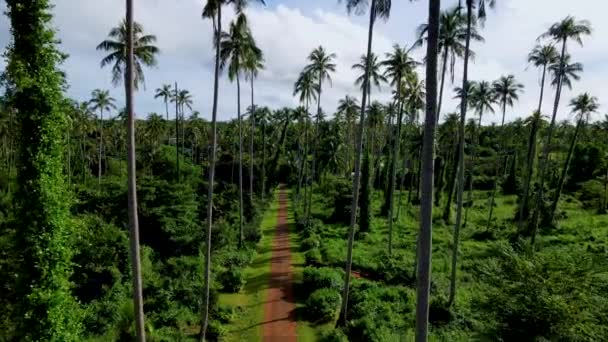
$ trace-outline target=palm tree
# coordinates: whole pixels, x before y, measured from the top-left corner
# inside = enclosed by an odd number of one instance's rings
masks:
[[[308,58],[309,64],[304,69],[305,72],[310,72],[313,76],[317,83],[318,96],[317,97],[317,113],[315,122],[315,132],[313,136],[313,148],[311,172],[311,182],[314,182],[315,178],[316,158],[316,142],[318,139],[319,125],[322,115],[321,102],[322,86],[325,81],[329,81],[331,86],[332,81],[330,73],[335,73],[336,65],[333,61],[337,56],[333,53],[327,53],[325,49],[321,46],[319,47],[312,51]],[[306,217],[310,219],[310,214],[312,198],[312,185],[309,195],[309,202]]]
[[[99,150],[98,165],[98,182],[100,185],[101,181],[102,158],[103,154],[103,131],[104,127],[103,122],[103,115],[104,111],[109,111],[112,109],[116,109],[115,101],[117,101],[112,97],[111,97],[108,90],[95,89],[91,94],[91,98],[89,102],[93,111],[99,110],[100,115],[99,128],[99,145],[98,152]]]
[[[501,127],[504,126],[506,110],[507,106],[512,107],[515,101],[519,100],[519,93],[523,90],[524,86],[516,81],[514,75],[510,75],[506,76],[502,76],[496,81],[492,84],[494,93],[497,98],[498,103],[501,105],[502,111],[502,116]]]
[[[538,45],[532,50],[528,56],[528,62],[532,64],[536,67],[542,70],[541,74],[539,103],[537,111],[542,114],[542,107],[544,92],[544,88],[547,70],[549,66],[555,64],[559,59],[559,55],[554,45],[552,44],[547,44],[545,45]]]
[[[135,125],[135,119],[133,99],[133,94],[139,76],[143,82],[143,72],[137,58],[141,58],[142,46],[137,43],[142,43],[141,37],[137,39],[142,30],[133,20],[133,0],[127,0],[125,27],[124,40],[126,46],[125,57],[125,77],[126,109],[128,116],[127,134],[128,138],[128,211],[130,231],[134,303],[136,322],[136,334],[138,342],[146,341],[145,332],[142,289],[141,264],[139,250],[139,231],[137,201],[136,170]],[[146,50],[144,63],[151,65],[154,60],[154,55],[157,50],[150,45]],[[122,55],[113,58],[118,66]],[[151,43],[155,39],[148,38]],[[118,77],[115,71],[114,78]]]
[[[486,6],[491,8],[494,7],[496,0],[466,0],[466,10],[467,23],[465,45],[463,74],[462,89],[463,93],[461,98],[460,109],[459,144],[457,208],[456,220],[453,234],[451,271],[449,296],[448,301],[449,307],[453,304],[456,293],[457,264],[460,235],[460,230],[462,221],[463,195],[465,183],[464,161],[465,155],[465,134],[466,114],[469,100],[468,99],[468,72],[470,53],[470,43],[472,36],[474,21],[474,15],[473,10],[477,6],[477,16],[483,25],[486,17]],[[460,0],[458,9],[462,8]]]
[[[112,64],[112,81],[114,85],[118,85],[122,81],[126,82],[126,61],[127,57],[126,46],[127,33],[126,20],[123,20],[118,27],[112,28],[109,33],[109,39],[103,41],[95,48],[99,51],[105,51],[110,53],[101,60],[101,67]],[[143,66],[153,67],[157,64],[156,56],[159,52],[159,49],[153,45],[156,41],[156,35],[144,35],[143,27],[138,23],[134,22],[133,26],[134,80],[133,87],[137,91],[140,82],[145,85],[145,79],[143,71]]]
[[[250,119],[251,125],[250,144],[249,148],[250,156],[249,193],[251,202],[253,199],[253,184],[254,162],[254,142],[256,121],[254,113],[256,108],[255,106],[254,87],[254,81],[260,70],[264,69],[264,59],[262,51],[259,49],[252,49],[245,57],[244,66],[247,72],[246,77],[250,79],[251,93],[251,102]]]
[[[429,26],[426,65],[426,80],[427,84],[426,99],[426,112],[422,160],[422,177],[421,216],[420,231],[418,239],[419,249],[418,247],[417,294],[416,327],[416,342],[427,342],[429,310],[431,264],[432,246],[432,222],[433,200],[434,158],[435,136],[437,109],[437,70],[438,48],[439,32],[440,0],[429,0]]]
[[[347,155],[347,161],[346,165],[348,174],[352,171],[351,157],[354,153],[351,148],[354,144],[354,139],[353,134],[356,114],[359,109],[358,103],[357,99],[347,95],[343,99],[339,100],[337,109],[338,113],[343,113],[346,124]]]
[[[183,89],[178,92],[177,98],[177,104],[179,104],[179,108],[181,124],[181,154],[185,154],[185,113],[184,109],[187,108],[191,111],[192,109],[192,96],[188,90]],[[178,148],[178,144],[176,138],[176,148]],[[177,138],[177,133],[176,136]]]
[[[171,96],[171,85],[169,84],[163,84],[161,88],[157,88],[155,94],[154,98],[162,98],[165,104],[166,110],[166,117],[167,123],[169,120],[169,115],[168,102]]]
[[[355,232],[356,218],[356,214],[358,205],[359,189],[361,172],[360,167],[363,145],[365,118],[365,112],[367,104],[367,98],[369,87],[370,70],[372,51],[373,29],[376,18],[381,18],[388,19],[392,3],[392,0],[371,0],[369,15],[369,22],[366,57],[367,55],[365,76],[362,85],[362,97],[360,109],[359,126],[358,128],[355,159],[355,167],[353,181],[353,198],[351,206],[351,213],[348,237],[347,257],[345,268],[345,283],[343,288],[342,305],[341,310],[342,320],[338,320],[338,324],[347,324],[347,314],[350,280],[352,265],[352,252]],[[364,13],[367,8],[368,0],[345,0],[348,12]]]
[[[558,66],[555,81],[556,92],[551,121],[548,129],[546,141],[543,150],[543,152],[539,167],[539,186],[536,195],[536,200],[537,206],[532,219],[532,229],[531,244],[534,245],[538,228],[540,212],[544,202],[543,195],[549,151],[553,136],[553,132],[560,101],[561,92],[563,83],[562,77],[566,75],[567,55],[567,44],[570,39],[582,46],[582,38],[591,34],[591,30],[590,23],[586,21],[577,21],[573,16],[568,16],[561,21],[552,25],[549,30],[538,38],[549,38],[557,44],[561,44],[561,52]]]
[[[228,77],[233,82],[236,78],[237,90],[237,117],[239,128],[239,227],[239,245],[242,249],[244,242],[243,223],[243,171],[242,167],[243,157],[243,136],[241,110],[240,83],[240,75],[242,70],[246,68],[246,59],[249,54],[261,54],[254,41],[247,23],[245,15],[241,13],[234,22],[230,23],[229,32],[221,32],[221,63],[220,68],[228,68]]]
[[[519,230],[523,232],[524,215],[529,215],[529,210],[528,206],[530,194],[529,195],[531,181],[533,176],[533,169],[536,158],[537,141],[537,137],[542,121],[542,116],[540,111],[536,111],[525,121],[530,127],[530,132],[528,141],[526,169],[523,198],[519,210]]]
[[[569,105],[572,109],[573,113],[575,113],[577,118],[577,122],[575,131],[571,139],[570,145],[561,176],[559,179],[557,189],[555,193],[549,213],[549,217],[548,222],[552,222],[557,208],[563,187],[568,171],[568,169],[577,140],[580,131],[587,121],[589,121],[590,114],[597,112],[599,106],[597,98],[586,93],[584,93],[571,100]]]
[[[305,140],[303,155],[300,161],[300,168],[299,173],[300,175],[298,183],[299,185],[296,191],[297,197],[299,198],[300,191],[302,180],[304,177],[304,170],[306,167],[306,159],[308,156],[308,141],[309,143],[308,126],[309,110],[310,102],[317,99],[318,89],[314,76],[312,72],[304,70],[299,76],[294,85],[294,89],[293,96],[299,96],[299,101],[304,107],[305,111],[304,120],[306,121],[304,124],[305,130],[304,134],[305,136],[304,140]],[[307,196],[304,196],[304,203],[306,209],[307,207]],[[307,188],[307,182],[305,182],[305,188],[305,192]]]
[[[515,101],[519,99],[519,92],[523,91],[524,86],[516,81],[514,75],[510,75],[506,76],[502,76],[492,84],[494,94],[502,109],[501,133],[504,124],[507,106],[513,107]],[[498,186],[498,180],[500,165],[500,159],[504,146],[501,146],[499,149],[496,164],[496,175],[491,195],[487,225],[487,229],[489,229],[492,219],[496,190]]]
[[[467,16],[462,14],[460,6],[443,12],[440,17],[439,46],[439,50],[442,56],[441,63],[442,63],[441,72],[441,82],[439,90],[438,113],[436,120],[439,120],[441,111],[445,79],[448,69],[448,60],[449,62],[449,70],[452,84],[454,82],[455,70],[455,66],[457,58],[463,58],[467,36]],[[427,40],[428,24],[425,23],[420,25],[417,31],[419,38],[413,47],[419,47]],[[484,38],[478,33],[476,27],[472,26],[470,32],[470,39],[479,42],[484,42]],[[469,50],[469,58],[475,58],[474,52]]]
[[[405,48],[394,45],[393,52],[386,54],[387,59],[382,63],[385,67],[385,77],[391,80],[391,85],[396,86],[395,92],[398,111],[397,122],[397,129],[392,148],[393,150],[390,166],[390,173],[388,189],[385,204],[385,209],[388,214],[388,231],[389,235],[388,242],[388,254],[392,255],[393,211],[394,204],[393,202],[396,179],[396,167],[399,154],[400,139],[401,127],[403,119],[403,109],[406,95],[404,91],[404,80],[408,84],[410,78],[414,77],[414,70],[418,63],[411,58]]]
[[[381,85],[388,82],[386,78],[381,71],[382,64],[379,60],[377,54],[371,53],[370,57],[369,80],[370,80],[368,88],[368,103],[371,103],[371,87],[372,85],[376,86],[381,91]],[[361,55],[360,62],[353,65],[351,69],[361,72],[355,81],[355,85],[359,86],[363,89],[363,85],[365,80],[366,72],[366,63],[367,59],[365,55]]]

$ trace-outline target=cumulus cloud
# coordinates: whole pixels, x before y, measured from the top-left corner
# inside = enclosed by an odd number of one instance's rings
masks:
[[[256,40],[265,53],[266,67],[256,82],[256,93],[259,104],[275,108],[298,104],[292,95],[293,83],[306,63],[306,57],[315,47],[322,45],[330,52],[336,53],[337,72],[333,76],[333,85],[325,84],[322,105],[327,113],[333,112],[339,99],[348,94],[360,97],[359,91],[353,84],[356,75],[350,68],[366,50],[367,16],[348,17],[343,7],[335,1],[282,0],[271,3],[269,7],[252,6],[247,11]],[[491,11],[483,32],[486,43],[472,45],[478,56],[470,68],[470,79],[491,81],[502,75],[512,74],[527,87],[519,102],[506,116],[510,119],[529,115],[536,105],[538,93],[538,72],[532,68],[526,69],[526,56],[535,43],[536,37],[552,23],[569,14],[592,21],[594,36],[585,39],[585,48],[570,45],[573,58],[586,66],[583,78],[572,91],[566,91],[564,102],[580,92],[587,91],[601,98],[608,90],[604,80],[608,74],[608,64],[603,61],[608,51],[608,22],[602,19],[608,5],[594,0],[579,0],[575,4],[567,0],[500,0],[497,10]],[[161,53],[158,67],[146,70],[146,90],[136,94],[136,107],[140,118],[153,111],[164,112],[164,105],[153,98],[154,89],[165,83],[179,82],[179,86],[190,90],[194,96],[194,109],[199,110],[204,118],[209,118],[212,98],[214,50],[212,44],[211,22],[201,20],[202,1],[198,0],[142,0],[136,2],[136,20],[143,24],[146,32],[157,36]],[[103,54],[94,48],[122,18],[124,11],[124,0],[90,1],[56,0],[54,25],[62,42],[61,49],[71,55],[63,68],[67,71],[70,83],[69,95],[79,100],[86,100],[93,88],[111,88],[114,96],[122,103],[123,93],[121,87],[112,89],[110,71],[98,68]],[[413,41],[415,28],[426,19],[426,1],[410,2],[394,2],[392,17],[387,23],[378,22],[374,38],[374,51],[381,56],[390,50],[393,44],[410,45]],[[219,113],[221,119],[234,118],[236,110],[236,85],[221,77]],[[3,16],[0,20],[0,49],[9,41],[8,19]],[[457,104],[452,98],[451,85],[447,84],[444,106],[445,112],[456,110]],[[374,95],[375,99],[387,100],[390,93],[387,85],[381,94]],[[234,15],[228,11],[223,22],[225,28]],[[563,104],[559,119],[567,118],[568,111]],[[444,1],[444,8],[455,6],[457,0]],[[487,115],[486,123],[499,120],[498,116]],[[548,95],[545,110],[549,110],[553,97]],[[419,48],[414,54],[419,60],[425,50]],[[460,61],[455,72],[459,75],[462,66]],[[605,111],[608,99],[604,98],[602,103]],[[462,83],[458,75],[455,85]],[[0,11],[7,6],[2,1]],[[249,91],[245,83],[243,91]]]

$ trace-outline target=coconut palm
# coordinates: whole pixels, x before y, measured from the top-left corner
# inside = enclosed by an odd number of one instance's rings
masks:
[[[496,0],[466,0],[466,17],[467,23],[465,45],[462,87],[463,91],[460,104],[459,148],[457,206],[456,220],[453,234],[452,253],[452,258],[448,306],[452,305],[455,298],[456,290],[457,265],[460,234],[460,230],[462,222],[463,198],[465,178],[464,166],[465,150],[465,130],[467,109],[469,104],[468,93],[468,73],[470,53],[470,44],[475,21],[474,9],[477,9],[477,17],[483,25],[487,14],[486,7],[494,8]],[[462,3],[460,0],[458,8],[462,8]]]
[[[544,45],[538,45],[532,50],[528,56],[528,62],[536,67],[541,69],[540,90],[539,103],[537,111],[542,113],[542,108],[544,93],[544,88],[546,76],[547,71],[549,66],[557,63],[559,59],[559,55],[554,45],[552,44],[548,44]]]
[[[308,155],[309,147],[309,134],[308,130],[309,126],[308,122],[309,118],[309,110],[310,102],[317,99],[318,91],[318,87],[314,75],[311,71],[304,70],[300,74],[294,85],[294,89],[293,96],[299,96],[299,100],[304,109],[305,114],[303,117],[305,121],[304,125],[305,129],[304,136],[305,141],[303,155],[300,160],[299,179],[298,184],[300,184],[296,190],[297,197],[299,198],[300,191],[302,180],[304,177],[306,165],[306,159]],[[304,196],[304,205],[307,209],[307,196]],[[307,187],[307,183],[306,181],[304,190],[306,191]]]
[[[95,89],[91,94],[91,99],[88,101],[91,106],[91,110],[95,111],[99,111],[100,116],[99,123],[99,136],[98,159],[98,183],[101,184],[101,175],[103,152],[103,131],[104,127],[103,122],[103,117],[104,111],[109,111],[112,109],[116,109],[115,100],[110,94],[108,90]]]
[[[130,232],[131,260],[132,267],[134,307],[136,324],[136,336],[138,342],[146,341],[145,332],[142,289],[141,264],[139,250],[139,231],[137,201],[136,168],[135,125],[135,117],[133,99],[133,94],[139,77],[143,81],[143,74],[138,59],[145,55],[144,63],[148,65],[153,64],[156,49],[150,45],[142,50],[142,45],[146,40],[153,42],[152,38],[143,39],[137,35],[143,32],[133,20],[133,0],[127,0],[124,39],[126,48],[124,52],[126,105],[126,111],[128,116],[127,125],[128,147],[128,207]],[[119,63],[120,58],[115,58],[114,76],[116,80],[116,67]]]
[[[338,113],[344,115],[344,119],[346,128],[347,154],[346,162],[347,170],[347,174],[350,174],[352,171],[352,158],[350,157],[354,155],[352,148],[354,145],[354,125],[356,120],[355,118],[359,108],[357,99],[347,95],[343,99],[339,100],[337,109]]]
[[[414,70],[418,63],[411,58],[406,49],[394,44],[392,52],[386,54],[387,59],[381,63],[385,68],[385,77],[390,80],[390,84],[395,87],[395,98],[398,105],[397,127],[396,136],[393,140],[393,151],[390,166],[390,172],[388,188],[384,209],[384,212],[388,214],[388,231],[389,235],[388,242],[388,252],[390,256],[392,251],[393,205],[394,191],[396,180],[396,167],[399,154],[400,137],[403,114],[404,99],[406,95],[404,91],[404,81],[408,82],[407,78],[414,77]]]
[[[241,111],[240,80],[241,73],[247,68],[247,56],[251,54],[261,54],[254,41],[249,28],[246,17],[242,12],[230,25],[228,32],[222,32],[220,49],[221,57],[221,69],[227,68],[228,74],[230,81],[236,80],[237,88],[237,116],[239,131],[239,231],[239,245],[241,249],[244,245],[243,220],[243,171],[242,167],[243,157],[243,135]]]
[[[372,103],[371,102],[371,87],[372,85],[376,86],[381,91],[381,85],[388,82],[386,78],[381,71],[382,64],[379,60],[377,55],[372,52],[370,56],[369,79],[368,94],[369,98],[368,102]],[[360,86],[362,90],[365,79],[366,73],[366,65],[367,59],[365,55],[361,55],[360,62],[353,65],[352,69],[362,73],[355,79],[355,85]]]
[[[95,48],[99,51],[105,51],[110,53],[102,59],[101,64],[102,68],[108,65],[112,65],[112,81],[114,85],[118,85],[122,81],[126,82],[126,47],[127,31],[126,22],[124,19],[118,27],[112,28],[109,33],[109,39],[103,41]],[[133,86],[136,91],[139,87],[140,82],[145,87],[145,79],[143,70],[143,66],[153,67],[157,64],[156,57],[160,50],[153,45],[156,41],[156,35],[144,35],[143,26],[138,23],[134,22],[133,26],[134,80]]]
[[[448,61],[449,63],[449,71],[451,78],[451,83],[454,83],[455,70],[455,66],[457,58],[463,58],[467,36],[467,20],[466,15],[462,14],[461,9],[458,7],[444,11],[440,17],[439,46],[439,50],[441,54],[441,81],[439,89],[438,112],[440,114],[441,112],[445,79],[448,69]],[[428,24],[424,23],[419,26],[417,30],[418,39],[415,43],[414,47],[422,46],[427,40]],[[476,27],[472,25],[470,33],[470,39],[479,42],[483,42],[484,38],[479,34]],[[470,58],[475,58],[475,53],[469,49],[469,54]],[[440,115],[436,115],[438,121]],[[475,18],[473,18],[474,23],[475,25]]]
[[[570,142],[570,145],[562,173],[559,179],[557,189],[554,195],[551,207],[549,213],[549,222],[552,222],[555,214],[563,188],[564,183],[568,172],[568,169],[577,140],[579,133],[582,128],[589,120],[590,115],[597,112],[599,106],[597,98],[586,93],[584,93],[571,100],[569,105],[572,109],[572,111],[576,116],[576,120],[577,122],[575,130]]]
[[[166,117],[167,123],[169,120],[169,114],[168,103],[171,96],[171,85],[169,84],[163,84],[161,88],[157,88],[155,94],[154,98],[162,98],[165,104],[166,110]]]
[[[562,76],[567,75],[567,45],[568,41],[573,41],[583,46],[582,38],[591,34],[591,30],[590,23],[586,21],[577,21],[573,16],[568,16],[561,21],[554,24],[538,38],[548,38],[557,44],[561,44],[561,51],[556,74],[559,76],[554,80],[556,91],[551,121],[549,126],[541,160],[539,167],[539,186],[536,195],[536,199],[537,207],[532,218],[532,226],[531,243],[534,245],[538,228],[540,212],[544,202],[543,193],[546,174],[546,169],[548,164],[547,160],[552,139],[562,89]]]
[[[519,100],[519,94],[524,88],[523,84],[517,82],[514,75],[509,75],[507,76],[502,76],[492,84],[494,94],[497,98],[497,100],[501,107],[502,111],[502,116],[501,127],[504,126],[506,110],[507,106],[512,107],[515,101]]]
[[[486,81],[480,81],[482,82],[473,83],[473,87],[470,94],[470,103],[477,113],[479,117],[478,125],[478,129],[481,129],[482,125],[482,121],[483,115],[488,111],[494,113],[495,111],[493,107],[497,100],[497,95],[494,90],[494,89],[490,83]]]
[[[309,64],[305,66],[304,71],[312,74],[317,83],[318,96],[317,97],[317,113],[315,121],[315,132],[313,135],[312,157],[311,174],[311,182],[314,182],[315,178],[316,160],[316,141],[318,140],[319,126],[322,116],[321,102],[322,88],[324,82],[327,81],[331,84],[332,82],[331,75],[336,69],[336,65],[334,61],[336,54],[327,52],[322,46],[320,46],[312,51],[308,58]],[[306,212],[306,217],[310,219],[310,214],[312,198],[312,187],[310,188],[308,208]]]
[[[253,184],[254,162],[254,141],[256,124],[255,115],[252,115],[255,111],[254,81],[257,77],[260,70],[264,69],[264,59],[262,51],[259,49],[253,49],[245,56],[244,67],[247,72],[245,77],[250,80],[251,94],[251,109],[249,113],[250,115],[251,130],[249,150],[250,156],[249,193],[251,202],[253,199]]]
[[[369,15],[369,21],[367,42],[366,61],[366,70],[364,80],[362,84],[362,97],[360,109],[359,125],[357,135],[357,145],[355,157],[355,167],[353,181],[353,198],[351,206],[351,214],[349,228],[347,254],[345,269],[345,283],[343,289],[341,313],[342,320],[338,320],[338,324],[342,324],[346,325],[350,280],[352,264],[352,253],[354,238],[358,203],[361,172],[360,166],[363,147],[363,143],[365,119],[365,113],[367,105],[367,98],[369,87],[370,68],[371,64],[373,32],[375,22],[377,18],[389,19],[392,2],[391,0],[371,0]],[[368,0],[345,0],[347,11],[362,14],[367,10]]]
[[[428,44],[426,58],[426,80],[427,84],[426,91],[426,113],[423,139],[422,166],[421,193],[421,220],[418,241],[419,246],[418,250],[417,291],[416,332],[416,342],[427,342],[429,309],[432,242],[433,183],[434,175],[434,160],[436,116],[438,116],[437,105],[437,62],[439,49],[438,45],[440,26],[439,22],[440,12],[440,0],[429,0],[429,7]]]

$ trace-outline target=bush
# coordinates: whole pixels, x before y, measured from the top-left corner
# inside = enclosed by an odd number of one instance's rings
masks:
[[[303,251],[307,251],[312,249],[319,248],[321,244],[318,235],[314,234],[312,234],[301,242],[301,250]]]
[[[220,322],[215,320],[211,320],[208,325],[206,337],[208,341],[219,341],[227,332],[227,328],[220,323]]]
[[[325,267],[318,268],[312,267],[308,267],[304,269],[303,276],[303,288],[310,293],[320,289],[327,288],[339,291],[342,289],[343,277],[341,273],[331,268]]]
[[[306,303],[306,313],[311,321],[316,321],[327,322],[336,318],[340,309],[341,299],[340,293],[336,290],[328,288],[323,288],[312,293]]]
[[[322,333],[318,341],[321,342],[348,342],[348,340],[346,336],[342,330],[340,329],[332,329],[334,330],[329,330]]]
[[[380,258],[376,272],[377,277],[388,284],[397,285],[409,285],[415,283],[410,274],[411,268],[406,267],[410,264],[407,263],[404,255],[395,255],[391,257],[384,253]]]
[[[221,283],[223,290],[229,293],[237,293],[241,290],[245,283],[244,275],[242,269],[237,267],[233,267],[221,272],[218,276],[218,281]]]
[[[315,266],[322,265],[323,261],[322,260],[322,256],[320,251],[318,248],[314,248],[304,253],[305,261],[306,265],[313,266]]]

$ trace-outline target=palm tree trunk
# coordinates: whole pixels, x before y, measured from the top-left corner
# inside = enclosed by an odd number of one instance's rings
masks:
[[[317,105],[318,106],[317,111],[317,116],[315,120],[315,131],[313,140],[313,152],[312,156],[311,177],[311,182],[309,196],[309,200],[307,212],[306,216],[307,218],[307,223],[310,219],[312,202],[313,185],[315,180],[316,165],[317,147],[317,141],[319,137],[319,125],[321,113],[321,105],[322,83],[322,79],[319,75],[319,80],[318,89],[319,89]]]
[[[182,102],[181,107],[181,111],[180,109],[181,114],[180,121],[181,121],[180,125],[181,129],[181,155],[184,156],[184,161],[186,160],[185,155],[185,114],[184,105]]]
[[[393,233],[393,218],[394,196],[395,187],[396,179],[396,168],[398,160],[400,143],[400,136],[402,123],[403,109],[404,104],[402,100],[399,106],[396,137],[393,143],[393,156],[391,164],[390,176],[389,185],[389,197],[388,220],[388,255],[391,256],[392,255]],[[401,77],[399,77],[398,87],[398,93],[399,99],[401,96]]]
[[[251,85],[251,111],[250,116],[251,126],[250,147],[249,145],[250,159],[249,182],[249,191],[250,201],[253,202],[253,184],[254,162],[254,147],[255,125],[255,119],[254,115],[255,111],[254,100],[254,76],[252,71],[250,83]]]
[[[168,100],[165,96],[164,103],[165,101],[166,113],[166,117],[168,123],[169,121],[169,111],[168,104]]]
[[[582,114],[581,117],[578,121],[574,134],[572,138],[565,163],[559,180],[557,189],[555,193],[549,213],[549,222],[553,222],[554,217],[563,189],[564,184],[568,171],[569,166],[572,156],[577,140],[580,130],[584,122]]]
[[[463,76],[463,95],[461,101],[461,106],[459,132],[458,176],[457,207],[456,220],[453,235],[451,272],[450,281],[450,286],[448,304],[450,306],[454,303],[456,292],[457,265],[459,248],[460,232],[462,220],[463,200],[463,196],[465,184],[465,165],[464,161],[465,153],[465,130],[468,94],[467,88],[469,59],[470,55],[470,44],[472,21],[472,0],[467,0],[467,31],[465,49]]]
[[[126,107],[128,118],[128,197],[128,214],[130,230],[130,241],[134,307],[136,320],[136,334],[138,342],[146,342],[143,303],[140,251],[139,238],[138,208],[137,201],[136,170],[135,127],[135,120],[133,100],[133,66],[134,62],[133,47],[133,0],[127,0],[126,16],[127,30],[127,61],[125,81],[126,101]]]
[[[551,122],[548,129],[546,142],[543,151],[542,157],[540,161],[539,184],[538,190],[537,190],[535,202],[537,206],[534,212],[532,220],[532,229],[531,244],[533,248],[534,246],[538,229],[540,213],[544,206],[544,199],[543,195],[544,189],[544,183],[546,175],[548,163],[548,158],[553,135],[554,126],[555,126],[557,112],[559,107],[562,85],[562,75],[565,61],[566,47],[566,38],[562,42],[562,49],[560,57],[560,63],[558,84],[557,85]]]
[[[217,148],[217,118],[219,83],[220,51],[221,16],[221,4],[217,8],[217,30],[214,34],[216,47],[215,45],[216,54],[215,59],[214,82],[214,89],[212,113],[211,131],[212,149],[209,169],[207,199],[208,197],[207,208],[207,222],[205,236],[206,240],[205,247],[205,258],[204,281],[202,318],[199,342],[205,342],[207,329],[209,320],[209,300],[211,269],[211,238],[213,222],[213,192],[215,171]]]
[[[351,206],[350,221],[348,236],[347,258],[345,268],[345,276],[342,300],[341,315],[343,320],[338,320],[338,324],[347,325],[347,315],[349,292],[350,281],[352,266],[352,257],[356,220],[356,214],[358,205],[359,193],[359,185],[361,173],[361,158],[363,146],[365,121],[365,115],[367,96],[367,92],[366,85],[369,84],[369,77],[372,48],[373,31],[375,16],[376,0],[371,0],[370,15],[368,34],[368,44],[367,46],[365,74],[360,111],[360,115],[356,146],[355,163],[355,167],[353,181],[353,198]]]
[[[449,175],[448,195],[446,203],[443,214],[443,220],[449,225],[451,215],[452,203],[457,182],[456,178],[457,178],[459,167],[460,141],[456,145],[456,150],[454,154],[457,157],[452,156],[452,165],[450,176]]]
[[[176,107],[175,109],[176,113],[175,121],[176,135],[175,133],[176,141],[176,178],[177,182],[179,182],[180,178],[179,155],[179,103],[177,95],[178,95],[178,86],[176,81],[175,86],[175,91],[176,99],[175,97]]]
[[[524,196],[519,211],[519,228],[520,232],[523,231],[524,215],[525,212],[528,213],[529,194],[530,186],[532,180],[533,172],[534,162],[536,158],[536,139],[538,128],[538,122],[534,121],[532,124],[531,130],[528,142],[527,158],[526,177],[524,187]]]
[[[495,200],[495,195],[497,190],[498,184],[498,178],[500,174],[500,157],[503,152],[502,146],[500,146],[499,149],[496,162],[496,173],[492,190],[490,202],[489,213],[486,227],[486,231],[488,231],[490,227],[492,219]],[[502,101],[502,107],[503,111],[502,116],[502,122],[500,128],[500,132],[503,133],[504,124],[506,112],[506,101]],[[508,161],[508,155],[507,158]]]
[[[237,86],[237,111],[239,131],[239,248],[244,248],[243,222],[243,131],[242,126],[241,107],[240,84],[240,73],[237,72],[237,78],[236,76]]]
[[[543,64],[543,69],[541,81],[540,94],[539,99],[538,112],[542,112],[542,107],[544,92],[545,79],[546,77],[547,64]]]
[[[448,54],[449,50],[448,49],[444,47],[445,52],[444,50],[442,65],[442,73],[440,89],[439,98],[437,108],[436,122],[436,126],[438,126],[439,121],[441,112],[442,103],[444,88],[445,78],[447,70],[447,64]]]
[[[100,141],[99,143],[98,164],[98,186],[101,186],[101,177],[102,161],[103,141],[103,108],[100,108],[100,128],[99,137]]]
[[[434,161],[435,137],[437,109],[437,64],[440,6],[440,0],[429,0],[429,21],[426,74],[427,85],[426,100],[426,115],[423,139],[422,168],[423,168],[422,179],[421,218],[418,246],[417,299],[416,322],[416,342],[427,342],[429,308],[430,286],[432,247],[432,223],[433,201]]]

